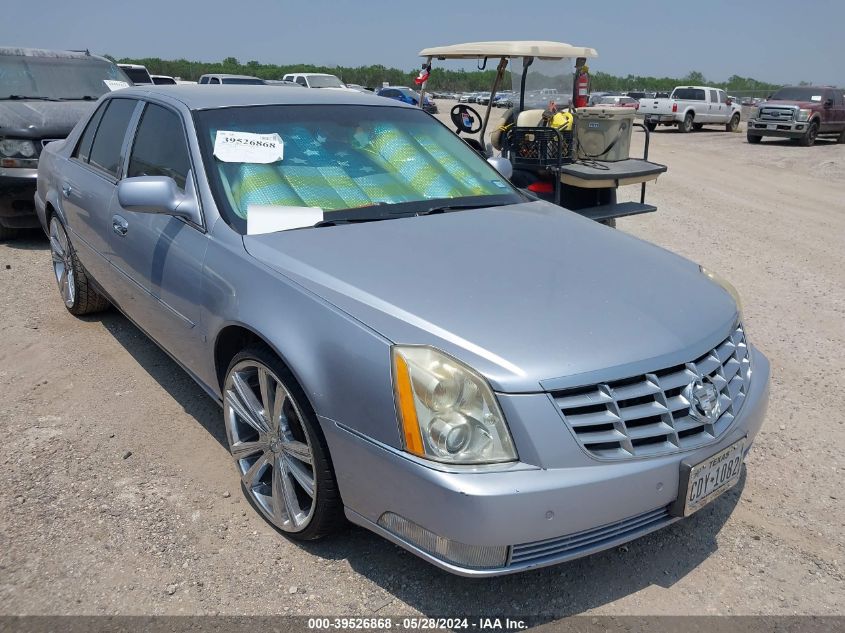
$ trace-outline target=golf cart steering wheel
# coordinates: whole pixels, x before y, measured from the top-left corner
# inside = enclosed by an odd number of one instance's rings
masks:
[[[463,104],[453,106],[450,113],[451,120],[457,129],[456,132],[463,132],[467,134],[474,134],[480,131],[482,123],[482,118],[476,110]]]

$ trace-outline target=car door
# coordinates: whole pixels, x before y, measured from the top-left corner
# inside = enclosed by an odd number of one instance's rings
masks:
[[[728,98],[726,92],[723,90],[717,90],[719,104],[720,122],[726,123],[730,121],[732,113],[732,109],[730,105],[728,105]]]
[[[200,337],[202,268],[207,246],[207,235],[203,227],[167,214],[139,212],[123,209],[116,195],[111,202],[112,222],[116,229],[110,234],[114,265],[141,290],[139,300],[133,303],[130,316],[149,334],[175,356],[186,364],[193,364]],[[196,190],[193,169],[183,120],[178,111],[161,103],[145,102],[129,147],[125,172],[127,178],[146,176],[166,176],[172,178],[182,192]]]
[[[71,240],[83,265],[110,295],[118,290],[114,285],[117,278],[109,265],[110,202],[115,193],[120,167],[124,154],[127,131],[137,103],[135,99],[111,98],[101,104],[90,119],[62,174],[63,178],[59,185],[62,206]]]

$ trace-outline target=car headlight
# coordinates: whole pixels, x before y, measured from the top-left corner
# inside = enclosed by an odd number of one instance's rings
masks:
[[[31,140],[5,138],[0,140],[0,157],[13,158],[13,157],[32,158],[36,156],[36,148],[34,144]]]
[[[753,106],[749,108],[749,118],[753,119],[757,119],[759,116],[759,111],[760,111],[759,107]]]
[[[725,279],[713,271],[708,269],[703,266],[700,266],[701,273],[724,289],[733,299],[737,307],[740,318],[742,317],[742,304],[740,295],[734,286]]]
[[[797,121],[804,122],[808,121],[812,111],[809,109],[802,108],[798,110],[796,118]]]
[[[515,461],[517,457],[513,443],[495,396],[484,378],[468,367],[442,352],[426,346],[393,346],[392,351],[394,389],[397,413],[406,451],[426,459],[455,464],[477,464]]]

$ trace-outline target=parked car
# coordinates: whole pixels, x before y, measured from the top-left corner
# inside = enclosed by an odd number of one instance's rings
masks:
[[[162,75],[150,75],[153,84],[158,85],[175,85],[178,83],[174,77]]]
[[[378,96],[397,100],[415,106],[419,104],[420,93],[410,88],[401,86],[390,86],[376,91]],[[436,114],[438,109],[434,101],[426,94],[423,109],[430,114]]]
[[[346,517],[451,572],[475,577],[515,572],[569,560],[624,543],[690,515],[735,484],[764,417],[770,363],[746,338],[737,292],[717,275],[670,252],[518,191],[473,150],[438,121],[405,103],[342,91],[272,90],[243,86],[126,89],[106,96],[63,144],[48,144],[40,162],[36,206],[53,251],[51,264],[64,306],[77,316],[115,305],[174,358],[222,407],[226,435],[244,492],[265,519],[293,539],[311,540],[335,531]]]
[[[305,87],[312,88],[328,88],[344,90],[351,90],[339,78],[332,74],[320,73],[292,73],[284,75],[283,80],[295,82]]]
[[[76,123],[93,109],[95,101],[105,92],[131,85],[130,79],[111,60],[87,53],[0,47],[0,240],[12,239],[19,229],[38,227],[33,201],[39,156],[47,143],[64,139]]]
[[[223,84],[232,85],[265,85],[265,80],[252,76],[228,74],[205,74],[200,77],[198,84],[202,84],[219,85]]]
[[[135,84],[153,84],[154,82],[152,76],[145,66],[136,64],[118,64],[118,66],[131,80]]]
[[[723,125],[727,131],[737,131],[740,121],[740,107],[729,100],[724,90],[712,87],[689,86],[675,88],[669,98],[641,99],[639,111],[644,115],[646,126],[652,131],[659,125],[676,125],[681,132],[689,132],[702,129],[703,125],[716,124]]]
[[[598,102],[594,105],[601,106],[610,106],[630,108],[639,109],[640,105],[640,102],[633,98],[628,96],[605,96],[600,98]]]
[[[845,143],[845,103],[842,90],[824,86],[797,86],[780,88],[765,101],[752,108],[747,127],[747,140],[751,143],[759,143],[764,136],[788,138],[804,146],[812,146],[819,135],[831,135],[836,137],[839,143]]]

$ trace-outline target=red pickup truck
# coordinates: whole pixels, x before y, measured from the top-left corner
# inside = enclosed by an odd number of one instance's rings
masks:
[[[791,139],[804,146],[812,146],[819,135],[835,135],[840,143],[845,143],[845,96],[842,89],[827,87],[800,86],[781,88],[765,101],[753,107],[747,125],[747,139],[749,143],[759,143],[764,135]]]

